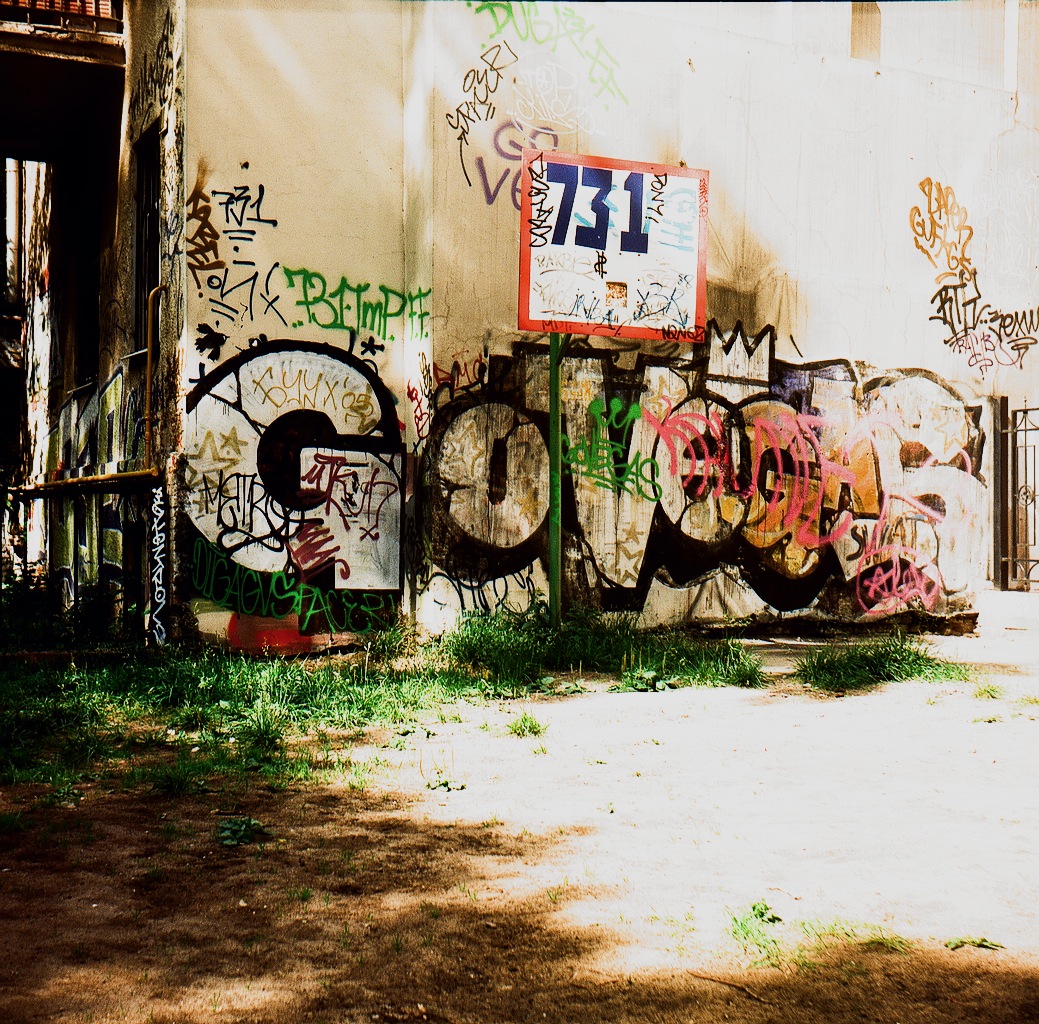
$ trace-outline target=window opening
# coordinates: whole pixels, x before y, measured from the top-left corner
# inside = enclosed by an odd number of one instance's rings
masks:
[[[878,2],[852,2],[852,6],[850,56],[854,58],[879,63],[881,54],[881,11]]]

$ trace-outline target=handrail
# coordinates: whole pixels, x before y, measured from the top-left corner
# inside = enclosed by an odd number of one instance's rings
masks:
[[[160,295],[168,292],[168,286],[159,284],[149,292],[147,303],[145,401],[144,413],[145,423],[145,469],[101,474],[81,477],[73,477],[10,488],[11,492],[24,493],[70,489],[109,482],[159,478],[160,469],[152,465],[153,459],[153,363],[154,337],[158,320],[157,301]]]
[[[48,0],[0,0],[0,21],[19,23],[46,29],[78,30],[109,34],[120,34],[124,28],[122,0],[64,0],[59,10]]]

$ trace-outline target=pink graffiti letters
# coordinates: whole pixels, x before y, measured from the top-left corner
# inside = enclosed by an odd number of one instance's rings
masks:
[[[856,383],[851,366],[834,361],[804,368],[770,359],[766,389],[733,403],[675,373],[644,362],[640,371],[612,369],[607,357],[583,351],[569,356],[560,387],[565,419],[564,465],[574,484],[565,494],[560,520],[581,552],[577,578],[602,589],[598,598],[617,608],[639,609],[651,577],[684,587],[724,566],[734,566],[762,599],[779,611],[803,609],[819,599],[846,610],[850,600],[863,616],[887,615],[912,606],[934,611],[952,591],[946,573],[965,580],[963,544],[950,536],[946,507],[977,508],[983,484],[976,475],[984,439],[962,398],[926,371],[888,375],[864,386]],[[492,439],[520,417],[534,417],[540,406],[504,405],[508,396],[495,391],[492,404],[474,406],[471,392],[437,410],[426,449],[436,563],[487,579],[527,566],[542,542],[544,481],[518,476],[494,455]],[[517,395],[528,394],[545,370],[531,346],[489,372],[489,379],[517,381]],[[530,508],[526,529],[509,531],[487,510],[502,493],[518,508]],[[462,534],[494,549],[496,560],[470,563]],[[484,419],[494,430],[467,429]],[[452,442],[465,432],[464,454]],[[531,461],[532,473],[548,456]],[[457,486],[465,479],[465,501]]]
[[[688,461],[689,467],[682,477],[682,487],[688,489],[699,478],[693,493],[698,499],[710,494],[719,497],[733,474],[732,460],[726,436],[726,428],[718,411],[714,410],[708,415],[692,412],[673,412],[670,396],[663,396],[667,409],[663,421],[656,418],[650,410],[643,408],[642,416],[664,444],[669,456],[668,470],[672,476],[679,476],[682,456]],[[716,481],[712,486],[710,482],[712,478]]]

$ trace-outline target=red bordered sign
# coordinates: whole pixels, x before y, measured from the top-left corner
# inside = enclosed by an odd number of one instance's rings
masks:
[[[521,330],[579,333],[702,343],[705,332],[708,171],[697,169],[524,149],[522,175],[519,324]]]

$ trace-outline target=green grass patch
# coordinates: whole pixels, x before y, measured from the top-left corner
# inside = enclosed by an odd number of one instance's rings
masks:
[[[617,674],[622,680],[617,690],[658,690],[681,686],[762,686],[765,680],[760,662],[735,639],[710,641],[694,638],[673,630],[663,632],[639,631],[635,616],[603,613],[593,609],[576,610],[555,630],[541,608],[522,614],[507,612],[468,616],[441,639],[440,648],[448,663],[457,667],[474,666],[485,671],[489,682],[500,687],[510,684],[544,690],[548,671],[592,671]]]
[[[895,632],[843,647],[829,646],[812,651],[799,659],[793,676],[816,689],[831,691],[867,690],[887,682],[904,681],[914,679],[935,682],[969,680],[969,671],[966,667],[949,662],[933,654],[926,643],[920,638]]]
[[[782,961],[782,943],[775,926],[783,921],[763,900],[755,903],[747,910],[732,917],[730,925],[730,934],[744,951],[752,956],[752,965],[779,967]]]
[[[792,967],[802,971],[817,969],[834,948],[856,948],[866,952],[907,955],[914,948],[913,942],[879,926],[853,922],[842,919],[784,921],[766,902],[760,901],[731,918],[730,934],[744,952],[750,955],[753,966],[781,968]]]
[[[977,699],[985,699],[996,700],[1005,697],[1005,689],[995,684],[987,683],[982,684],[978,684],[973,692],[973,697]]]
[[[0,835],[10,835],[24,830],[28,826],[22,819],[22,811],[8,811],[4,812],[0,812]]]
[[[507,728],[514,736],[521,738],[532,736],[541,736],[548,727],[524,709],[520,714],[510,721]]]
[[[481,697],[480,680],[472,673],[424,663],[406,671],[367,658],[361,665],[330,659],[310,661],[262,661],[215,651],[197,652],[172,651],[128,657],[116,664],[92,668],[46,667],[10,662],[0,671],[0,784],[42,782],[58,789],[58,780],[77,780],[94,765],[126,761],[128,784],[146,784],[171,797],[197,791],[213,775],[255,773],[270,782],[304,780],[312,773],[310,758],[298,752],[301,734],[313,729],[355,730],[373,724],[405,724],[459,699]]]
[[[0,671],[0,783],[48,783],[54,801],[67,803],[77,781],[101,767],[130,786],[144,785],[173,798],[213,788],[219,778],[244,786],[255,780],[277,788],[308,781],[350,761],[317,751],[313,735],[346,734],[374,725],[409,727],[434,714],[445,720],[458,717],[457,703],[561,692],[549,672],[574,669],[616,674],[626,689],[659,689],[691,685],[759,685],[763,680],[760,663],[735,640],[704,642],[676,632],[639,632],[635,617],[579,610],[554,630],[540,606],[523,615],[505,612],[463,618],[454,630],[420,647],[404,625],[376,635],[352,657],[257,659],[211,649],[142,651],[90,667],[8,661]],[[357,768],[351,784],[363,789],[367,777]]]

